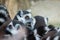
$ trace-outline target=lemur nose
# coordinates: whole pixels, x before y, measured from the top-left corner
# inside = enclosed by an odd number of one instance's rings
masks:
[[[31,22],[28,22],[28,24],[31,24]]]
[[[28,22],[28,26],[31,27],[31,22]]]

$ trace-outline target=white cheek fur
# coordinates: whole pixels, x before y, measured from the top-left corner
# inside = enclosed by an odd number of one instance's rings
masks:
[[[19,15],[15,16],[17,17],[18,21],[21,21],[21,17]]]
[[[11,29],[7,28],[8,31],[11,32],[12,35],[14,35],[18,33],[18,30],[14,27]]]
[[[12,26],[12,30],[11,28],[10,30],[8,26],[6,30],[9,30],[7,31],[11,32],[12,35],[14,35],[18,33],[17,28],[16,29],[13,25],[13,22],[9,23],[11,24],[8,24]]]
[[[36,22],[35,18],[31,18],[33,19],[31,24],[32,26],[32,28],[33,30]]]
[[[44,19],[46,26],[48,26],[47,18],[45,16]]]
[[[59,36],[57,36],[52,40],[58,40],[59,38]]]
[[[14,35],[18,33],[19,32],[15,29],[13,29],[9,32],[13,33],[11,34]]]

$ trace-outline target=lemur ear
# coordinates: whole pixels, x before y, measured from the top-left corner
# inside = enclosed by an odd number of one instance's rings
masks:
[[[26,11],[31,12],[31,9],[27,9]]]
[[[48,22],[48,17],[46,17],[46,18]]]
[[[48,17],[45,17],[47,21],[48,23]]]
[[[48,23],[48,17],[44,17],[45,22],[46,26]]]

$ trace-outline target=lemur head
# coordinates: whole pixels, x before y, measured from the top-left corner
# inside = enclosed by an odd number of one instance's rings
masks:
[[[32,30],[33,29],[32,25],[33,26],[35,22],[35,19],[32,17],[31,12],[30,10],[19,10],[15,17],[14,16],[14,20],[17,20],[22,22],[26,25],[27,25],[30,30],[32,26]]]
[[[23,23],[16,20],[12,20],[8,25],[6,28],[5,32],[7,33],[5,34],[9,34],[13,35],[17,34],[20,30],[21,26],[22,28],[24,24]]]
[[[18,40],[23,39],[25,36],[27,31],[24,24],[23,23],[16,20],[11,20],[7,21],[6,23],[4,23],[0,29],[0,40],[2,39],[3,40],[14,40],[12,39]]]

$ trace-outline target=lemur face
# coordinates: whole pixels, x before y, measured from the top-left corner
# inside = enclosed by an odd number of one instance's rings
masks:
[[[8,32],[12,35],[14,35],[18,33],[20,28],[21,26],[22,28],[21,24],[23,24],[18,21],[13,20],[13,21],[10,22],[6,29],[7,34]]]
[[[10,20],[6,22],[0,29],[0,40],[23,40],[23,39],[25,36],[27,31],[24,24],[16,20]]]
[[[31,29],[32,26],[32,30],[33,29],[32,25],[33,26],[35,22],[35,18],[34,20],[31,14],[31,12],[24,10],[20,10],[22,11],[18,11],[17,15],[15,16],[14,20],[17,20],[22,22],[26,25],[29,26],[27,27]],[[33,21],[34,21],[34,22],[33,23]]]
[[[1,5],[0,6],[0,26],[6,21],[10,18],[8,11],[6,7],[7,6]]]
[[[25,21],[29,20],[32,16],[31,17],[31,12],[25,10],[22,10],[18,11],[18,12],[14,18],[15,21],[15,19],[21,21],[25,23]]]

